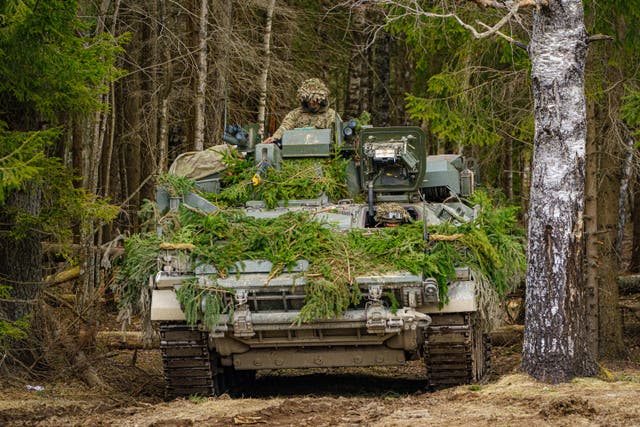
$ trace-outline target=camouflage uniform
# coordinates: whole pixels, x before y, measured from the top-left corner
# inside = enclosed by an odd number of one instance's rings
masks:
[[[272,136],[274,139],[281,139],[285,130],[291,130],[296,128],[311,127],[319,129],[325,129],[332,128],[336,120],[337,114],[333,109],[328,107],[329,90],[323,82],[316,78],[312,78],[305,81],[298,90],[297,94],[302,106],[290,111],[283,120],[280,126]],[[315,112],[310,110],[306,104],[312,100],[320,103],[320,108]]]

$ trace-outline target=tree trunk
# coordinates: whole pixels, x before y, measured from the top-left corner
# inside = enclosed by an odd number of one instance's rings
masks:
[[[389,98],[390,94],[389,84],[390,78],[390,48],[391,38],[389,33],[382,31],[377,38],[374,51],[375,75],[375,89],[373,94],[372,113],[373,122],[378,126],[389,126],[389,110],[390,102]]]
[[[263,35],[263,50],[264,56],[260,79],[260,85],[259,89],[260,93],[258,111],[258,132],[262,140],[265,133],[266,99],[267,97],[267,85],[271,53],[270,45],[271,39],[272,20],[275,6],[275,0],[270,0],[267,7],[265,29]]]
[[[115,143],[116,119],[115,88],[115,84],[112,82],[109,84],[110,88],[110,102],[109,139],[104,155],[103,153],[102,174],[104,180],[103,191],[103,197],[110,197],[111,183],[111,175],[112,171],[111,167],[113,160],[113,151]]]
[[[40,213],[42,192],[38,186],[34,186],[28,191],[17,191],[10,195],[6,203],[8,209],[0,212],[0,283],[11,286],[10,295],[10,300],[0,300],[0,319],[12,322],[32,314],[41,288],[39,284],[42,278],[41,266],[42,262],[42,254],[40,238],[38,233],[34,231],[29,231],[23,236],[15,238],[9,234],[14,220],[5,213],[14,210],[36,217]]]
[[[410,55],[406,40],[405,39],[396,40],[394,49],[396,52],[395,65],[395,78],[394,76],[395,89],[393,99],[393,106],[392,111],[395,111],[395,117],[391,123],[399,125],[411,125],[411,120],[410,116],[406,110],[405,101],[406,94],[411,92],[415,73],[413,61]]]
[[[125,119],[123,132],[126,136],[124,141],[123,159],[125,178],[125,186],[123,193],[124,198],[133,196],[130,200],[131,219],[133,220],[134,230],[137,225],[137,216],[134,212],[140,204],[139,192],[137,190],[141,182],[141,156],[142,152],[141,147],[140,124],[141,94],[141,83],[139,73],[135,73],[129,80],[124,89],[126,95],[125,100],[124,113]],[[136,37],[136,41],[140,43],[140,39]]]
[[[205,130],[205,105],[207,77],[207,27],[208,5],[207,0],[201,0],[199,10],[198,33],[198,51],[197,72],[195,98],[194,131],[194,150],[200,151],[204,150]]]
[[[214,110],[210,128],[216,137],[216,142],[221,139],[226,125],[228,121],[229,107],[228,109],[229,97],[228,93],[231,62],[231,56],[228,49],[232,42],[233,34],[233,20],[234,6],[233,2],[229,1],[218,0],[215,7],[217,11],[216,15],[218,23],[216,42],[214,46],[216,53],[212,55],[215,59],[214,64],[216,71],[216,84],[213,90],[214,96],[213,95]]]
[[[160,92],[162,84],[159,79],[160,58],[159,33],[161,29],[159,22],[159,6],[157,0],[147,2],[146,10],[150,19],[146,20],[143,27],[143,51],[140,64],[146,72],[142,82],[142,98],[143,104],[142,115],[143,119],[141,155],[143,159],[141,163],[141,179],[140,198],[153,200],[155,196],[155,189],[152,185],[142,184],[146,178],[158,173],[157,166],[160,156],[159,121]]]
[[[168,25],[166,0],[158,0],[158,7],[159,22],[161,30],[158,35],[160,47],[159,47],[162,65],[162,82],[158,99],[158,152],[156,168],[156,173],[161,174],[166,172],[168,168],[168,161],[169,119],[169,97],[171,93],[173,77],[173,65],[171,61],[171,55],[167,32]]]
[[[598,314],[599,310],[598,299],[598,268],[600,267],[598,233],[598,163],[596,120],[596,103],[590,99],[587,109],[586,169],[585,184],[585,212],[584,216],[585,224],[586,252],[586,279],[587,329],[590,349],[593,355],[598,354]]]
[[[598,354],[602,357],[619,357],[624,355],[625,349],[622,337],[622,329],[621,314],[619,308],[619,296],[617,278],[620,272],[620,254],[616,247],[620,214],[627,214],[611,207],[617,205],[621,195],[621,173],[626,166],[618,160],[625,157],[622,141],[615,138],[607,138],[606,134],[602,132],[599,139],[600,155],[600,171],[597,190],[598,198],[598,238],[599,260],[600,264],[598,270],[598,328],[597,332],[598,342]],[[619,126],[614,121],[613,126]]]
[[[566,381],[576,376],[589,376],[597,373],[597,366],[588,346],[583,271],[584,252],[583,225],[586,121],[584,83],[584,73],[587,45],[582,2],[578,0],[559,0],[542,7],[534,13],[533,33],[529,50],[532,63],[532,75],[535,111],[534,155],[528,233],[526,312],[522,365],[525,372],[537,379],[554,383]]]
[[[632,212],[633,226],[632,247],[631,260],[629,268],[629,271],[636,273],[640,272],[640,174],[636,173],[634,178],[633,187],[633,203]]]
[[[521,169],[522,173],[520,190],[521,198],[521,207],[523,214],[523,224],[525,228],[527,228],[529,219],[528,209],[531,187],[531,152],[526,146],[521,151]]]
[[[514,142],[512,138],[508,138],[505,142],[506,147],[503,152],[503,162],[504,170],[502,178],[503,186],[503,190],[508,200],[512,201],[514,197],[513,184],[513,146]]]
[[[109,98],[110,102],[110,109],[109,138],[106,150],[103,156],[103,169],[102,173],[104,181],[103,197],[110,197],[111,193],[111,179],[113,159],[113,153],[115,144],[116,122],[116,110],[115,87],[115,82],[110,82]],[[111,33],[115,36],[118,32],[118,22],[121,0],[117,0],[114,7],[113,18],[111,24]]]
[[[626,220],[628,213],[626,208],[628,199],[629,183],[632,172],[633,159],[635,140],[625,128],[624,130],[624,150],[625,148],[624,157],[625,161],[622,170],[622,175],[620,185],[618,204],[618,217],[619,219],[616,246],[617,251],[622,259],[622,250]]]
[[[352,31],[351,29],[352,41],[350,51],[350,57],[348,75],[348,86],[345,98],[345,118],[354,118],[359,116],[361,112],[361,95],[362,75],[365,71],[364,66],[364,38],[365,16],[365,5],[358,5],[353,7],[352,12]]]

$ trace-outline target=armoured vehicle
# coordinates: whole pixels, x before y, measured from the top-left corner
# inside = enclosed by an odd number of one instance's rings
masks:
[[[151,317],[159,325],[167,395],[211,395],[237,390],[251,381],[257,370],[296,368],[355,367],[400,365],[421,357],[426,364],[429,387],[438,387],[469,383],[481,379],[488,369],[489,344],[482,329],[483,320],[478,307],[474,278],[469,268],[456,266],[456,277],[448,285],[447,304],[442,304],[435,279],[400,271],[390,274],[358,276],[354,279],[362,294],[362,303],[349,308],[342,316],[305,323],[296,322],[305,298],[304,285],[304,277],[299,274],[309,268],[307,260],[300,260],[294,268],[270,278],[271,262],[263,260],[248,260],[238,265],[234,275],[217,279],[217,285],[233,290],[233,314],[222,314],[215,328],[209,329],[202,325],[192,328],[186,325],[184,311],[176,297],[176,289],[189,279],[206,285],[208,276],[216,273],[213,266],[191,263],[176,247],[166,246],[159,261],[160,269],[151,281],[152,293]],[[354,122],[338,123],[335,129],[299,129],[285,132],[280,144],[256,144],[251,132],[230,126],[225,139],[255,159],[258,172],[254,178],[257,182],[268,167],[279,168],[282,163],[296,158],[329,156],[335,148],[351,159],[348,168],[348,185],[353,194],[360,192],[362,204],[349,200],[330,200],[322,193],[316,199],[291,200],[274,209],[267,209],[262,201],[249,202],[244,208],[246,214],[258,218],[271,218],[297,209],[318,212],[317,217],[340,229],[389,227],[416,220],[434,224],[444,221],[461,222],[472,220],[478,213],[461,199],[473,191],[475,173],[471,162],[458,155],[425,155],[425,133],[418,127],[362,127],[356,134]],[[186,203],[204,210],[215,211],[217,207],[192,193],[176,201],[170,199],[167,193],[159,190],[158,203],[161,208],[175,207],[177,203]],[[208,191],[219,191],[220,183],[215,175],[199,180],[197,184]],[[393,310],[389,307],[388,293],[393,293],[400,307]]]

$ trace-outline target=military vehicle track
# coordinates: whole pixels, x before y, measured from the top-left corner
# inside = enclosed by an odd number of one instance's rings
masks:
[[[487,334],[482,334],[482,330],[475,314],[441,314],[432,316],[432,322],[427,331],[424,344],[424,354],[427,371],[428,386],[433,389],[437,389],[465,384],[481,380],[489,370],[490,356],[490,343]],[[162,356],[166,388],[165,393],[167,398],[194,395],[208,396],[219,394],[236,385],[252,381],[254,372],[224,372],[221,367],[214,366],[214,358],[207,345],[207,333],[182,324],[162,323],[160,327]]]
[[[160,325],[161,345],[165,384],[165,395],[167,399],[183,396],[197,395],[204,396],[210,396],[228,393],[234,396],[240,396],[244,391],[248,390],[255,380],[255,370],[236,371],[233,367],[223,367],[215,350],[210,350],[208,346],[208,332],[204,332],[181,323],[163,323]]]
[[[490,356],[490,344],[488,334],[482,334],[481,326],[475,315],[467,314],[441,314],[432,316],[432,322],[427,331],[424,346],[424,353],[427,370],[428,385],[432,389],[437,389],[480,381],[489,370]]]
[[[192,328],[184,324],[174,324],[162,323],[160,327],[161,342],[160,342],[166,387],[165,394],[167,398],[197,394],[203,396],[213,395],[216,391],[213,376],[210,353],[207,344],[207,333]]]

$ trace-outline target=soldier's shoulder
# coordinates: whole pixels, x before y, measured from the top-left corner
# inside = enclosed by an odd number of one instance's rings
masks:
[[[336,115],[337,114],[335,110],[331,108],[328,108],[323,114],[323,116],[332,120],[335,119]]]
[[[288,113],[291,115],[298,116],[306,113],[304,109],[302,107],[298,107],[293,109]]]

